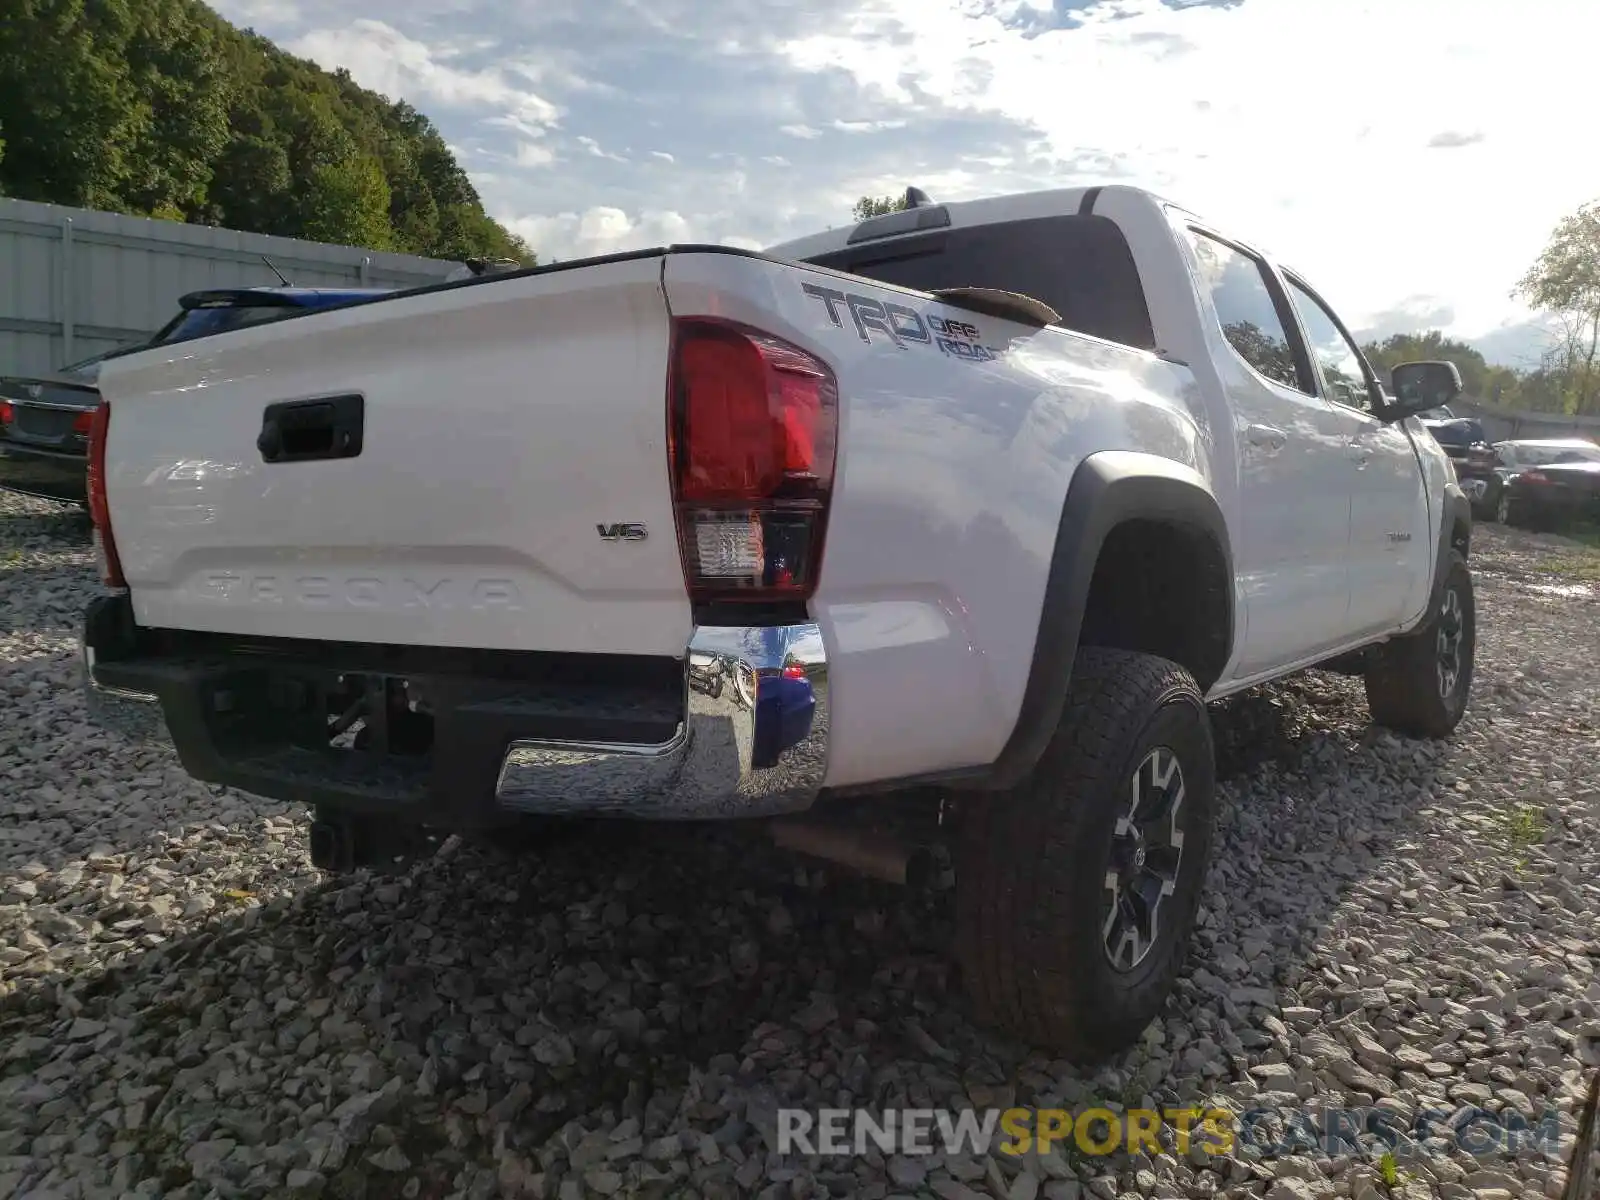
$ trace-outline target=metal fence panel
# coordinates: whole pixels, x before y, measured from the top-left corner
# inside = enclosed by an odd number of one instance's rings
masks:
[[[1490,442],[1505,440],[1531,440],[1577,438],[1600,441],[1600,415],[1578,415],[1501,409],[1469,401],[1452,403],[1451,409],[1459,415],[1475,417],[1479,419]]]
[[[100,352],[150,335],[171,319],[181,294],[206,288],[275,285],[280,281],[260,258],[265,255],[297,286],[408,287],[439,281],[461,264],[456,262],[0,198],[0,373],[42,374]]]

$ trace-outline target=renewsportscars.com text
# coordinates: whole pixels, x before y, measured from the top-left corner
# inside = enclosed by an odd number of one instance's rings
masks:
[[[1562,1137],[1556,1113],[1547,1111],[1534,1123],[1512,1110],[1497,1115],[1486,1110],[1420,1110],[1410,1122],[1388,1108],[1251,1109],[1238,1114],[1226,1108],[1192,1107],[1114,1111],[1099,1106],[1080,1110],[1011,1108],[986,1110],[902,1109],[877,1112],[847,1109],[778,1109],[778,1152],[830,1157],[863,1155],[874,1149],[883,1154],[1049,1154],[1058,1147],[1093,1156],[1141,1152],[1157,1155],[1169,1146],[1182,1156],[1196,1145],[1220,1156],[1249,1145],[1265,1156],[1314,1150],[1334,1156],[1359,1152],[1358,1137],[1375,1136],[1398,1157],[1444,1152],[1450,1146],[1474,1155],[1559,1154]]]

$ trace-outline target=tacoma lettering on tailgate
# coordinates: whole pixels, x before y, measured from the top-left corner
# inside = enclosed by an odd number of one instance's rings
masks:
[[[285,604],[301,607],[338,607],[368,609],[497,609],[520,612],[524,605],[515,581],[499,578],[457,580],[446,577],[403,577],[388,579],[371,576],[340,577],[317,575],[289,576],[270,574],[211,572],[203,575],[194,591],[198,598],[226,603]]]

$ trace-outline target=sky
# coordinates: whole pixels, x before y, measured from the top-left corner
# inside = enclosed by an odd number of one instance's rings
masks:
[[[345,67],[361,85],[410,102],[438,125],[495,215],[547,260],[693,240],[759,247],[846,222],[855,199],[920,186],[937,201],[1113,181],[1148,187],[1292,264],[1364,335],[1436,327],[1476,341],[1496,359],[1527,366],[1537,350],[1528,311],[1509,295],[1562,216],[1600,194],[1600,157],[1589,149],[1600,4],[1583,0],[1146,0],[208,0],[224,16],[327,68]]]

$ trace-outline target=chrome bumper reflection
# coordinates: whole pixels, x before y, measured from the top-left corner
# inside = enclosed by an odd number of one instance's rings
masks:
[[[155,694],[104,686],[93,679],[94,649],[86,645],[80,635],[78,656],[87,715],[92,722],[137,742],[170,741],[162,707]]]
[[[497,785],[497,798],[502,807],[528,813],[606,815],[674,819],[765,816],[808,809],[820,790],[826,767],[829,713],[826,657],[819,628],[814,624],[781,627],[702,627],[691,638],[686,661],[686,717],[672,738],[655,745],[533,741],[514,742],[505,757]]]

